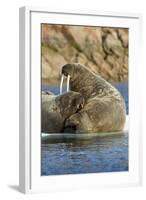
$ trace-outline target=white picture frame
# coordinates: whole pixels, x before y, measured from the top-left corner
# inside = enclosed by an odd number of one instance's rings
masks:
[[[141,25],[142,17],[140,14],[103,12],[93,11],[52,11],[49,9],[44,8],[22,7],[20,10],[20,58],[20,135],[20,145],[19,149],[20,155],[19,159],[20,171],[19,177],[20,181],[20,191],[24,193],[43,192],[78,189],[80,188],[84,189],[104,187],[132,186],[141,184],[142,179],[142,149],[141,145],[142,141],[141,124],[141,111],[142,109],[139,104],[141,95],[140,84],[141,56],[141,31],[142,33]],[[124,27],[129,28],[129,98],[129,103],[130,107],[129,114],[130,125],[129,130],[129,171],[127,172],[108,173],[88,174],[72,175],[50,176],[41,177],[40,172],[40,86],[41,88],[40,79],[40,41],[37,42],[40,37],[40,23],[66,24],[83,25],[92,25],[114,27]]]

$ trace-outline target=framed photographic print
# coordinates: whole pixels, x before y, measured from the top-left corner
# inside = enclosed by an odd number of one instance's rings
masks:
[[[142,172],[141,167],[142,154],[141,145],[142,140],[141,135],[140,118],[141,108],[139,103],[141,94],[140,86],[141,52],[141,15],[137,14],[107,13],[109,12],[57,11],[51,11],[47,9],[24,7],[20,9],[20,191],[25,193],[67,190],[82,188],[86,189],[91,188],[139,185],[141,181]]]

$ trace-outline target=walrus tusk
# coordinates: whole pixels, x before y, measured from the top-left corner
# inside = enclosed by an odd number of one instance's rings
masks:
[[[67,78],[67,93],[69,91],[69,87],[70,79],[70,75],[68,75]]]
[[[64,74],[63,73],[61,77],[60,88],[60,96],[62,93],[62,87],[64,78]]]
[[[63,73],[61,77],[60,88],[60,96],[63,92],[62,91],[63,89],[62,88],[64,79],[64,75]],[[69,91],[70,77],[70,75],[68,75],[67,78],[67,93]]]

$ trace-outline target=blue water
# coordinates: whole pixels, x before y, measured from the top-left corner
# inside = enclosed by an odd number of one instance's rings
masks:
[[[124,133],[115,135],[100,137],[94,137],[82,139],[65,139],[49,140],[51,139],[46,140],[42,140],[41,149],[41,176],[54,175],[72,174],[89,173],[112,172],[124,171],[128,171],[128,133]],[[128,87],[126,83],[120,84],[115,84],[115,87],[120,91],[123,96],[125,100],[127,112],[128,114]],[[49,90],[56,94],[59,94],[59,87],[54,87],[42,86],[42,90]]]

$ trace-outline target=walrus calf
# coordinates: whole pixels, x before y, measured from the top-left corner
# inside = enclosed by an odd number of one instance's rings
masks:
[[[82,107],[84,103],[84,99],[80,93],[71,91],[58,96],[57,96],[49,92],[42,92],[42,99],[41,118],[41,131],[47,133],[57,133],[62,132],[64,126],[64,122],[66,118],[70,117],[71,115],[75,113]]]
[[[84,97],[85,101],[84,108],[69,117],[65,122],[64,132],[80,133],[110,132],[121,131],[124,127],[126,116],[126,112],[124,100],[119,91],[109,83],[98,75],[95,74],[83,65],[76,63],[72,64],[67,64],[62,67],[62,75],[70,77],[70,88],[72,91],[79,92]]]

